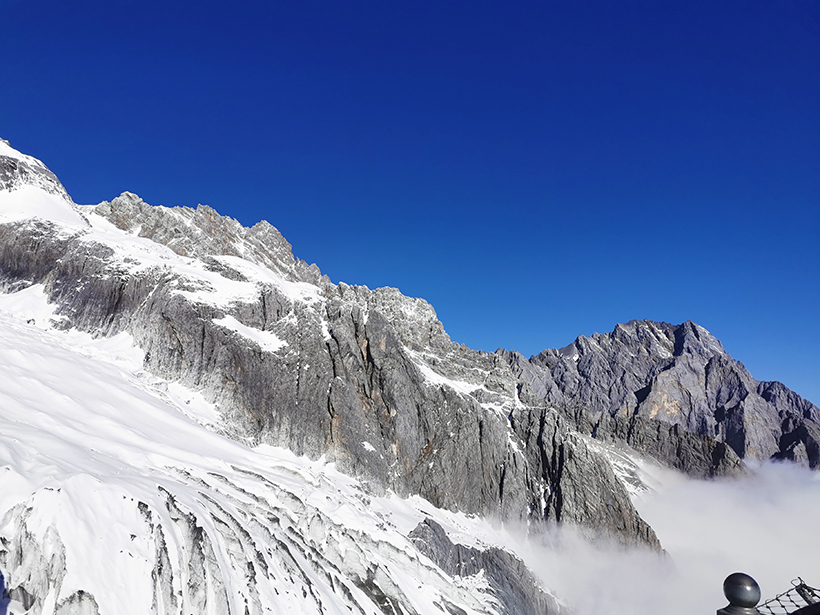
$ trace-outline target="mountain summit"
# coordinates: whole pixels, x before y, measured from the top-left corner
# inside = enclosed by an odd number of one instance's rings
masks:
[[[641,454],[699,477],[742,472],[741,458],[783,458],[818,466],[818,409],[778,383],[759,383],[702,327],[635,321],[528,359],[515,352],[481,353],[452,342],[428,302],[403,296],[397,289],[335,285],[315,267],[295,258],[287,241],[266,221],[247,229],[209,208],[152,207],[130,192],[96,206],[76,206],[47,167],[1,142],[0,152],[0,279],[8,379],[1,393],[8,409],[1,432],[14,487],[1,499],[0,562],[15,601],[43,613],[263,613],[288,607],[304,612],[557,613],[562,607],[518,559],[489,540],[463,543],[464,535],[481,535],[482,518],[521,523],[537,534],[554,522],[575,526],[582,534],[660,550],[656,535],[633,507],[629,492],[642,488],[635,464],[611,463]],[[83,549],[110,515],[118,519],[99,546],[98,561],[126,561],[139,586],[127,602],[112,589],[125,581],[101,569],[98,579],[82,569]],[[29,381],[42,396],[23,390]],[[15,356],[25,359],[15,372]]]
[[[731,358],[712,334],[691,321],[676,326],[648,321],[634,321],[617,325],[612,333],[578,338],[571,346],[558,350],[547,350],[527,360],[515,353],[504,353],[519,378],[528,384],[532,397],[560,409],[581,430],[603,441],[620,441],[665,463],[696,476],[719,474],[733,466],[735,457],[760,460],[787,459],[817,468],[820,463],[820,409],[777,382],[757,382],[741,363]]]

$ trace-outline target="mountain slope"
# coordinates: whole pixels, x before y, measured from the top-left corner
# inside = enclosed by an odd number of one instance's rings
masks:
[[[514,352],[483,353],[451,342],[430,304],[387,288],[373,290],[332,283],[314,266],[294,258],[289,243],[265,221],[249,229],[203,205],[195,209],[150,206],[130,192],[95,206],[77,206],[46,166],[0,142],[0,286],[7,294],[0,298],[0,358],[10,375],[0,388],[4,490],[0,503],[0,563],[17,602],[32,613],[260,613],[291,609],[309,612],[462,613],[555,613],[562,608],[514,556],[502,549],[486,519],[524,525],[537,534],[555,522],[576,526],[585,537],[611,536],[621,543],[660,550],[660,542],[633,506],[627,487],[641,489],[640,478],[611,444],[623,443],[694,475],[742,472],[741,456],[780,456],[816,465],[817,409],[777,383],[758,383],[696,324],[631,323],[527,360]],[[83,560],[91,554],[106,567],[91,570]]]
[[[145,353],[145,370],[201,392],[220,412],[219,430],[250,443],[280,446],[315,459],[323,455],[379,493],[391,490],[403,496],[418,494],[437,506],[512,520],[578,522],[593,532],[612,532],[625,542],[658,545],[653,532],[640,518],[606,460],[588,451],[585,443],[553,409],[520,403],[515,375],[501,358],[453,344],[427,302],[402,296],[397,290],[332,285],[316,268],[294,259],[289,246],[277,231],[263,222],[248,230],[203,206],[196,209],[149,207],[128,192],[106,204],[78,207],[64,199],[63,206],[83,219],[72,224],[40,218],[13,220],[0,227],[0,281],[9,291],[40,283],[62,319],[60,326],[110,336],[127,331]],[[589,482],[598,488],[583,493],[572,485]]]
[[[142,357],[127,335],[95,339],[75,331],[63,332],[48,327],[50,315],[41,287],[33,287],[0,300],[0,368],[6,376],[0,384],[0,464],[2,468],[0,569],[7,573],[12,597],[30,613],[264,613],[288,610],[303,613],[380,613],[391,608],[404,613],[448,613],[447,603],[470,613],[558,612],[557,603],[531,578],[519,576],[529,582],[516,596],[501,595],[497,584],[474,571],[444,573],[424,553],[433,553],[410,535],[415,526],[435,519],[453,534],[492,537],[492,528],[460,515],[442,513],[422,500],[370,496],[353,480],[323,462],[312,462],[281,449],[263,446],[252,450],[203,427],[217,418],[213,407],[195,393],[142,372]],[[515,559],[498,563],[505,571]]]

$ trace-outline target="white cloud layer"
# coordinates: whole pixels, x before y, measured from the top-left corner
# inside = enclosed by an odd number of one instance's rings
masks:
[[[760,583],[763,601],[791,588],[790,580],[800,576],[813,587],[820,585],[820,474],[787,464],[767,463],[750,469],[750,475],[741,479],[695,480],[664,470],[659,476],[662,486],[654,493],[642,497],[637,503],[640,513],[655,529],[668,554],[666,558],[644,551],[602,545],[592,546],[567,531],[548,537],[549,546],[527,551],[527,561],[550,586],[582,615],[655,615],[660,612],[672,615],[709,615],[728,604],[722,593],[723,579],[733,572],[741,571],[752,575]]]

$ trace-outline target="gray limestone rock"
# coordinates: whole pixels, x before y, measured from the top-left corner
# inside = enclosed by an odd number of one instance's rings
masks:
[[[576,525],[582,534],[594,539],[602,535],[618,536],[622,544],[648,546],[660,550],[661,546],[652,528],[638,515],[621,481],[616,477],[610,464],[587,445],[587,438],[572,429],[570,423],[553,410],[544,408],[539,414],[522,410],[511,415],[512,426],[521,439],[530,466],[540,469],[535,474],[541,478],[529,487],[531,511],[547,520]]]
[[[560,613],[564,611],[553,597],[544,590],[539,582],[521,561],[506,551],[495,547],[481,550],[452,542],[442,527],[430,518],[420,523],[409,535],[419,550],[450,576],[467,577],[483,573],[488,582],[494,597],[500,605],[499,613],[506,615],[515,615],[524,613],[532,615],[547,615]]]
[[[557,408],[583,432],[602,440],[620,440],[672,466],[699,477],[741,471],[740,458],[784,458],[806,461],[812,468],[820,465],[817,449],[818,408],[778,383],[762,383],[754,380],[742,364],[732,359],[713,335],[690,321],[678,326],[647,321],[632,321],[605,335],[581,336],[571,346],[558,350],[547,350],[528,360],[516,353],[501,352],[535,399]]]

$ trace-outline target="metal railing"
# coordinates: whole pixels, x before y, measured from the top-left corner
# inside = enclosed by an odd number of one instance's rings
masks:
[[[791,581],[792,588],[757,606],[758,612],[762,615],[790,615],[805,608],[815,604],[820,604],[820,590],[809,586],[799,577]]]
[[[732,573],[723,583],[724,594],[729,601],[729,605],[717,611],[717,615],[820,615],[820,589],[809,586],[799,577],[792,581],[792,587],[786,591],[758,605],[761,594],[757,582],[750,576],[744,573]]]

